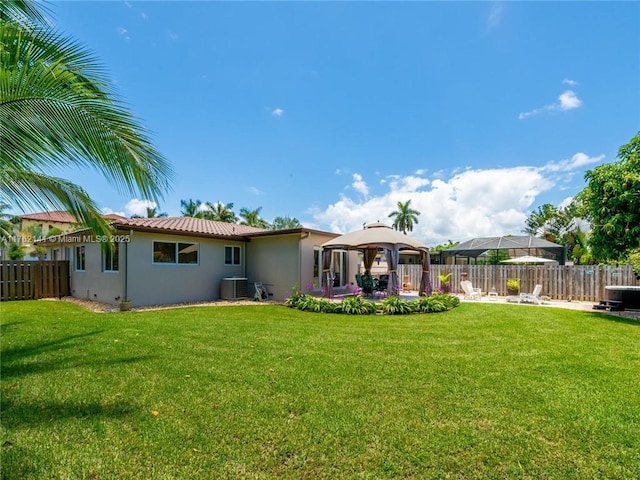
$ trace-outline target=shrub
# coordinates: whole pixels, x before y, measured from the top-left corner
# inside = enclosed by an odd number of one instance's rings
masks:
[[[390,315],[408,314],[413,312],[414,308],[412,305],[412,303],[397,296],[390,296],[381,301],[381,307],[382,313]]]
[[[368,315],[376,313],[376,306],[374,302],[370,301],[359,295],[355,296],[347,297],[339,304],[338,304],[334,311],[337,313],[341,313],[355,315]]]
[[[415,310],[421,313],[436,313],[449,310],[459,305],[460,300],[457,296],[443,293],[434,293],[430,296],[422,296],[416,301]]]

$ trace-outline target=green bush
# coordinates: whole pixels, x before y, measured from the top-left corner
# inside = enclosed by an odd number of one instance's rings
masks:
[[[329,313],[339,313],[351,315],[368,315],[375,314],[377,310],[376,303],[360,295],[348,297],[338,304],[325,298],[318,298],[306,293],[295,292],[285,300],[285,306],[303,311]],[[433,313],[447,311],[459,305],[460,301],[457,296],[444,293],[434,293],[430,296],[422,296],[417,300],[409,301],[397,296],[389,296],[380,302],[379,309],[382,314],[391,315],[404,315],[414,313]]]
[[[422,296],[416,301],[415,310],[421,313],[436,313],[449,310],[459,305],[460,300],[457,296],[443,293],[434,293],[430,296]]]
[[[331,313],[335,311],[335,304],[324,298],[316,298],[309,294],[301,294],[296,296],[297,297],[290,302],[288,301],[294,297],[291,297],[284,303],[293,308],[303,311]]]
[[[383,314],[394,315],[411,314],[414,310],[414,306],[413,308],[412,303],[397,296],[390,296],[381,301],[381,309]]]
[[[460,303],[460,298],[456,295],[440,293],[436,292],[431,296],[444,303],[448,310],[457,307]]]
[[[376,306],[374,302],[370,301],[359,295],[355,295],[344,299],[341,303],[337,305],[335,312],[353,315],[368,315],[376,313]]]

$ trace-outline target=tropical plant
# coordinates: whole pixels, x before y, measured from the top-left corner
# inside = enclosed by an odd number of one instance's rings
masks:
[[[437,275],[441,285],[441,289],[443,293],[449,293],[450,289],[450,284],[452,273],[453,272],[448,272],[444,271]]]
[[[283,216],[279,216],[274,218],[274,219],[270,226],[270,229],[275,230],[281,230],[288,229],[301,228],[302,225],[297,218],[293,217],[286,216],[282,217]]]
[[[460,298],[456,295],[440,293],[441,292],[435,292],[430,296],[443,303],[447,308],[447,310],[457,307],[460,303]]]
[[[260,212],[263,207],[259,207],[253,210],[243,207],[240,211],[239,216],[243,219],[239,224],[259,228],[263,228],[265,229],[269,227],[269,223],[260,217]]]
[[[381,309],[382,313],[389,315],[402,315],[412,313],[414,309],[410,302],[398,296],[393,295],[385,298],[381,303]]]
[[[594,256],[598,259],[606,261],[618,261],[623,259],[640,244],[640,131],[628,143],[620,147],[617,162],[599,166],[586,172],[587,187],[576,197],[592,225],[589,237],[589,245]]]
[[[24,257],[26,253],[26,249],[21,245],[14,241],[10,241],[7,251],[7,257],[11,260],[20,260]]]
[[[507,288],[507,290],[512,291],[519,291],[520,289],[520,279],[518,278],[508,278],[506,282]]]
[[[152,145],[147,132],[133,117],[113,92],[110,82],[92,55],[75,41],[56,32],[45,22],[36,2],[1,0],[0,5],[0,150],[0,197],[22,211],[31,208],[53,208],[66,210],[96,233],[106,235],[111,234],[108,222],[101,216],[97,206],[86,191],[76,184],[49,174],[50,169],[62,166],[92,167],[102,173],[119,191],[154,199],[160,198],[169,187],[171,172],[168,162]]]
[[[4,212],[11,207],[4,203],[0,203],[0,248],[1,248],[9,244],[16,230],[16,226],[11,220],[13,216]]]
[[[131,218],[159,218],[163,218],[168,216],[168,214],[164,212],[159,213],[157,207],[146,207],[146,217],[145,216],[137,215],[132,215]]]
[[[344,298],[342,302],[336,307],[336,312],[353,315],[368,315],[376,313],[376,307],[375,303],[359,295],[355,295],[353,296]]]
[[[439,298],[433,295],[429,296],[424,296],[420,298],[416,301],[415,310],[420,313],[436,313],[446,311],[447,307],[445,303]]]
[[[389,218],[394,218],[393,224],[393,228],[405,234],[408,231],[412,231],[414,226],[418,221],[419,211],[415,210],[410,207],[411,200],[407,200],[406,202],[397,201],[397,209],[388,215]]]
[[[633,267],[635,276],[637,280],[640,280],[640,248],[630,253],[627,258],[627,263],[628,263]]]
[[[188,199],[190,200],[181,200],[181,215],[184,217],[201,217],[201,213],[200,209],[202,204],[203,203],[199,200]]]
[[[208,219],[228,223],[238,223],[238,217],[233,211],[234,204],[232,203],[223,204],[223,203],[219,201],[215,203],[207,202],[205,204],[207,208],[203,213],[203,217]]]

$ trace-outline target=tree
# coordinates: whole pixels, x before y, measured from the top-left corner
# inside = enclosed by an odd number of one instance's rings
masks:
[[[12,217],[10,214],[4,213],[10,206],[4,203],[0,203],[0,248],[8,244],[10,238],[15,233],[16,225],[11,221]]]
[[[194,200],[190,199],[188,200],[181,200],[181,215],[185,217],[197,217],[201,216],[200,213],[200,208],[203,203],[199,200]]]
[[[163,218],[168,216],[168,214],[164,212],[158,214],[157,207],[146,207],[146,217],[139,215],[132,215],[131,218]]]
[[[629,253],[638,249],[640,245],[640,131],[630,141],[619,149],[617,162],[602,165],[586,172],[587,187],[579,194],[578,198],[591,225],[589,244],[595,257],[607,261],[623,261]]]
[[[407,231],[412,231],[415,223],[417,225],[420,212],[411,208],[410,206],[411,200],[408,200],[404,203],[400,201],[397,202],[397,210],[387,215],[394,218],[393,227],[396,230],[401,231],[404,235]]]
[[[560,213],[557,208],[551,204],[548,203],[541,206],[535,211],[531,213],[525,222],[525,227],[522,232],[532,236],[540,237],[552,242],[556,242],[559,233],[556,227],[555,221]]]
[[[102,173],[119,191],[154,199],[160,198],[169,187],[171,172],[168,162],[152,145],[146,130],[137,122],[113,92],[110,82],[90,52],[73,40],[54,31],[45,21],[35,2],[0,0],[0,198],[23,210],[34,208],[66,210],[98,234],[107,235],[111,233],[108,222],[101,216],[98,208],[86,191],[77,185],[46,173],[53,167],[65,166],[92,167]]]
[[[286,216],[282,217],[283,216],[275,217],[270,227],[273,230],[281,230],[288,229],[301,228],[302,225],[297,218],[293,217]]]
[[[267,229],[269,226],[268,222],[261,218],[259,214],[262,208],[263,207],[259,207],[253,210],[243,207],[240,211],[240,217],[243,219],[240,224],[254,227]]]
[[[236,215],[233,211],[234,204],[232,203],[223,204],[223,203],[219,201],[214,204],[206,202],[207,209],[204,213],[204,218],[217,221],[228,223],[237,223],[238,219]]]

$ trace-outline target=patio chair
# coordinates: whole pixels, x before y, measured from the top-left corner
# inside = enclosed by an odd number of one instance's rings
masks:
[[[542,284],[536,284],[532,293],[520,293],[518,300],[518,303],[522,302],[526,302],[535,303],[541,305],[543,301],[540,295],[542,288]]]
[[[480,300],[482,297],[482,293],[480,288],[474,288],[471,281],[467,280],[460,281],[460,283],[464,293],[464,299],[476,300]]]
[[[372,277],[368,275],[364,275],[356,274],[355,276],[357,285],[365,296],[369,296],[373,294],[374,283]]]
[[[266,288],[265,288],[261,282],[255,282],[254,285],[255,289],[254,300],[259,301],[266,301],[269,299],[269,295]]]
[[[374,279],[374,281],[373,290],[379,292],[386,291],[388,287],[388,274],[384,274],[379,277],[380,278]]]

